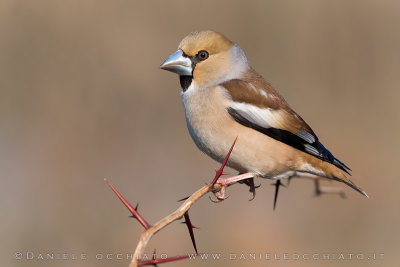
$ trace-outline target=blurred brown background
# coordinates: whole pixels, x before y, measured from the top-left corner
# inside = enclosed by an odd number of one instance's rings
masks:
[[[177,201],[211,180],[218,164],[197,150],[187,131],[180,99],[178,77],[158,69],[159,64],[176,49],[180,40],[194,29],[212,29],[223,33],[242,46],[253,66],[278,88],[295,110],[309,122],[327,147],[353,169],[353,180],[369,193],[370,200],[347,188],[347,200],[328,195],[319,198],[313,197],[313,182],[305,180],[296,180],[280,193],[277,210],[272,212],[273,188],[264,180],[254,201],[249,202],[250,195],[244,185],[229,188],[230,199],[220,204],[215,204],[204,198],[193,207],[190,213],[194,224],[200,227],[195,233],[200,252],[222,253],[226,260],[184,261],[167,266],[325,266],[398,266],[400,245],[399,182],[400,114],[398,107],[400,96],[400,3],[395,1],[83,1],[2,1],[0,5],[0,162],[1,177],[0,198],[1,266],[127,266],[129,261],[115,259],[115,253],[129,254],[133,252],[142,229],[103,182],[106,176],[133,203],[140,202],[140,212],[153,223],[179,206]],[[148,248],[170,255],[185,254],[193,251],[186,227],[176,222],[153,239]],[[243,254],[288,253],[344,253],[347,260],[229,260],[229,253]],[[16,252],[50,253],[87,254],[87,260],[38,260],[15,260]],[[384,260],[349,260],[348,253],[384,253]],[[113,253],[114,260],[96,260],[95,255]],[[338,183],[327,183],[332,186],[345,187]]]

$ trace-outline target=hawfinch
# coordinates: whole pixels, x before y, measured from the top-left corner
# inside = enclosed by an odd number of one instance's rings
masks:
[[[162,63],[159,68],[173,72],[179,75],[182,99],[188,130],[193,140],[199,149],[217,161],[222,162],[234,139],[238,137],[234,150],[229,159],[227,165],[241,173],[251,173],[259,177],[273,179],[290,178],[294,176],[313,175],[342,182],[364,195],[368,195],[345,176],[351,170],[342,162],[336,158],[332,154],[320,141],[309,125],[293,110],[279,93],[259,74],[251,67],[241,47],[223,35],[213,31],[196,31],[191,33],[182,40],[177,51]]]

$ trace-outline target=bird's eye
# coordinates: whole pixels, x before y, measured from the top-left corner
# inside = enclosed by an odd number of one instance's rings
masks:
[[[200,58],[198,59],[202,61],[208,58],[209,57],[209,53],[207,52],[208,51],[202,50],[198,52],[197,57]]]

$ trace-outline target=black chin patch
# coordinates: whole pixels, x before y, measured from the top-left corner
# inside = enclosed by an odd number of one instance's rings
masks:
[[[193,76],[179,76],[180,82],[181,87],[183,92],[185,92],[191,84],[192,80],[193,80]]]

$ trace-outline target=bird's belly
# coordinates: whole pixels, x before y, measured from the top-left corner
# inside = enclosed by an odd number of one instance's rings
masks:
[[[235,169],[240,172],[252,172],[264,177],[271,178],[289,174],[294,171],[294,156],[292,148],[250,128],[244,126],[233,120],[223,104],[223,100],[217,91],[209,92],[197,92],[196,103],[192,102],[192,98],[187,99],[183,96],[186,120],[189,132],[193,140],[199,149],[217,161],[222,162],[228,152],[236,137],[238,138],[227,165]]]

